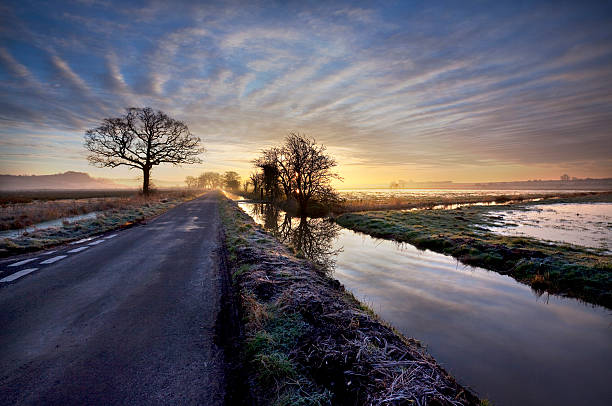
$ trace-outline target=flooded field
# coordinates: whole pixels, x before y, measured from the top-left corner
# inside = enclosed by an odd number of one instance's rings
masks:
[[[338,191],[340,196],[348,200],[372,200],[385,201],[391,199],[402,198],[409,198],[418,201],[424,199],[429,199],[439,197],[446,199],[453,199],[467,197],[476,198],[484,196],[506,196],[510,197],[524,195],[524,196],[546,194],[552,193],[561,195],[575,193],[580,191],[568,190],[563,191],[553,190],[479,190],[457,189],[345,189]]]
[[[354,212],[378,210],[415,209],[431,208],[436,209],[449,209],[472,205],[483,205],[506,204],[534,201],[545,198],[566,198],[572,196],[585,196],[596,192],[569,190],[565,191],[545,190],[478,190],[456,189],[354,189],[352,190],[342,190],[338,192],[342,202],[333,211],[337,214],[349,212]]]
[[[279,239],[315,262],[333,270],[333,275],[361,300],[368,304],[384,319],[408,336],[422,340],[432,355],[462,383],[476,390],[481,397],[490,399],[497,405],[579,405],[602,404],[603,400],[612,398],[612,373],[609,367],[612,362],[612,314],[604,308],[582,304],[577,300],[548,295],[541,296],[511,278],[481,268],[464,266],[452,257],[417,249],[412,245],[380,240],[342,228],[324,219],[292,218],[273,206],[240,202],[242,208]]]
[[[71,223],[82,220],[92,219],[97,217],[102,212],[92,212],[90,213],[57,219],[39,223],[29,226],[25,227],[21,229],[0,231],[0,238],[17,238],[28,232],[33,232],[33,231],[56,227],[61,227],[65,223]]]
[[[530,205],[518,210],[496,211],[488,216],[494,225],[487,229],[501,235],[514,236],[526,236],[548,241],[563,242],[581,246],[604,249],[612,254],[612,203],[574,204],[560,204]]]

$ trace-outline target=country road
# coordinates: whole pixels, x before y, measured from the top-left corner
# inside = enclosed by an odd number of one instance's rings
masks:
[[[222,404],[224,396],[224,354],[215,342],[215,329],[222,298],[224,271],[221,256],[221,232],[217,198],[210,194],[178,206],[146,224],[61,248],[49,253],[32,254],[25,258],[3,261],[0,268],[20,271],[16,280],[6,279],[0,285],[0,404],[80,404]]]

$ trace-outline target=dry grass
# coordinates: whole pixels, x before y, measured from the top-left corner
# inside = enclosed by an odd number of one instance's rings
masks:
[[[21,229],[39,223],[52,220],[95,212],[102,212],[110,210],[119,210],[137,207],[148,203],[153,204],[163,200],[172,199],[191,193],[187,191],[167,191],[156,193],[147,198],[134,191],[128,192],[120,191],[118,196],[87,197],[79,198],[68,198],[72,196],[79,196],[78,192],[64,192],[67,198],[61,199],[62,194],[58,192],[50,195],[41,194],[37,195],[25,195],[5,196],[1,207],[0,224],[0,230],[10,230]],[[86,191],[81,194],[87,196]]]
[[[347,292],[341,284],[306,260],[298,258],[258,226],[232,202],[224,200],[221,209],[235,290],[240,300],[245,340],[245,361],[252,377],[250,382],[255,404],[340,404],[391,405],[400,404],[477,405],[478,398],[460,385],[414,340],[400,335]]]
[[[576,197],[592,195],[605,192],[586,192],[568,193],[561,191],[560,192],[548,193],[508,194],[454,194],[447,196],[439,193],[407,195],[403,196],[392,195],[370,196],[363,197],[357,193],[352,194],[348,193],[343,195],[344,201],[332,210],[336,214],[364,211],[384,210],[417,209],[436,208],[437,205],[441,208],[452,208],[456,205],[467,205],[481,203],[499,203],[507,204],[528,201],[536,199],[548,199],[560,197]]]
[[[99,214],[95,218],[81,220],[73,222],[64,222],[60,227],[42,228],[26,232],[18,237],[0,239],[0,257],[4,257],[44,249],[120,228],[130,227],[162,213],[185,201],[196,197],[201,193],[194,193],[174,191],[170,193],[158,194],[148,199],[137,197],[131,200],[126,206],[105,211]]]

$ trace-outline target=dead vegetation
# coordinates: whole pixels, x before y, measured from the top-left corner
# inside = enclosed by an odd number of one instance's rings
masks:
[[[560,192],[543,193],[509,194],[464,193],[458,193],[447,196],[436,193],[402,196],[393,195],[367,196],[357,193],[342,193],[343,202],[333,207],[333,213],[338,214],[365,211],[410,209],[451,208],[456,205],[464,205],[486,203],[508,204],[529,201],[535,199],[549,199],[561,197],[565,198],[589,196],[608,192],[572,192],[558,191]]]
[[[17,237],[0,239],[0,258],[44,249],[120,228],[130,227],[158,215],[187,200],[195,198],[199,194],[184,192],[172,192],[167,194],[160,194],[153,198],[145,199],[141,197],[135,197],[124,204],[117,205],[118,207],[105,210],[97,214],[96,218],[80,220],[73,222],[64,222],[60,227],[55,227],[27,230]]]
[[[244,359],[251,372],[251,391],[257,404],[296,405],[326,405],[330,404],[387,405],[413,404],[418,405],[473,405],[479,402],[477,397],[457,383],[425,350],[416,340],[406,339],[376,317],[373,312],[359,302],[338,282],[308,261],[296,258],[289,250],[265,232],[232,202],[223,198],[222,212],[235,292],[239,295],[245,334]]]
[[[112,210],[119,210],[137,207],[147,204],[154,204],[164,200],[180,198],[195,192],[177,191],[165,191],[152,194],[147,198],[135,191],[118,191],[116,196],[109,196],[81,197],[88,195],[85,193],[80,195],[71,191],[67,191],[63,193],[53,194],[44,193],[36,194],[29,194],[25,193],[4,196],[1,203],[0,230],[14,230],[23,229],[41,222],[90,213]]]

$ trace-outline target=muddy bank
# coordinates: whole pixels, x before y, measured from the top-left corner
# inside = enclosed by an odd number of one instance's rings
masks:
[[[243,360],[249,371],[249,384],[253,398],[257,404],[413,404],[472,405],[480,404],[478,398],[455,381],[425,350],[416,340],[405,338],[379,320],[372,311],[360,303],[337,282],[311,263],[292,254],[289,249],[265,232],[231,201],[224,198],[221,207],[234,291],[237,296],[244,334],[242,353]]]
[[[612,194],[603,194],[567,197],[509,206],[469,206],[450,210],[384,211],[374,211],[342,214],[336,220],[341,226],[377,237],[410,243],[421,249],[426,249],[453,256],[466,264],[482,267],[511,276],[518,281],[527,284],[536,290],[577,298],[587,302],[612,308],[612,259],[601,249],[591,249],[563,243],[553,243],[522,236],[501,236],[489,230],[496,211],[516,209],[533,204],[560,203],[591,203],[612,201]]]

